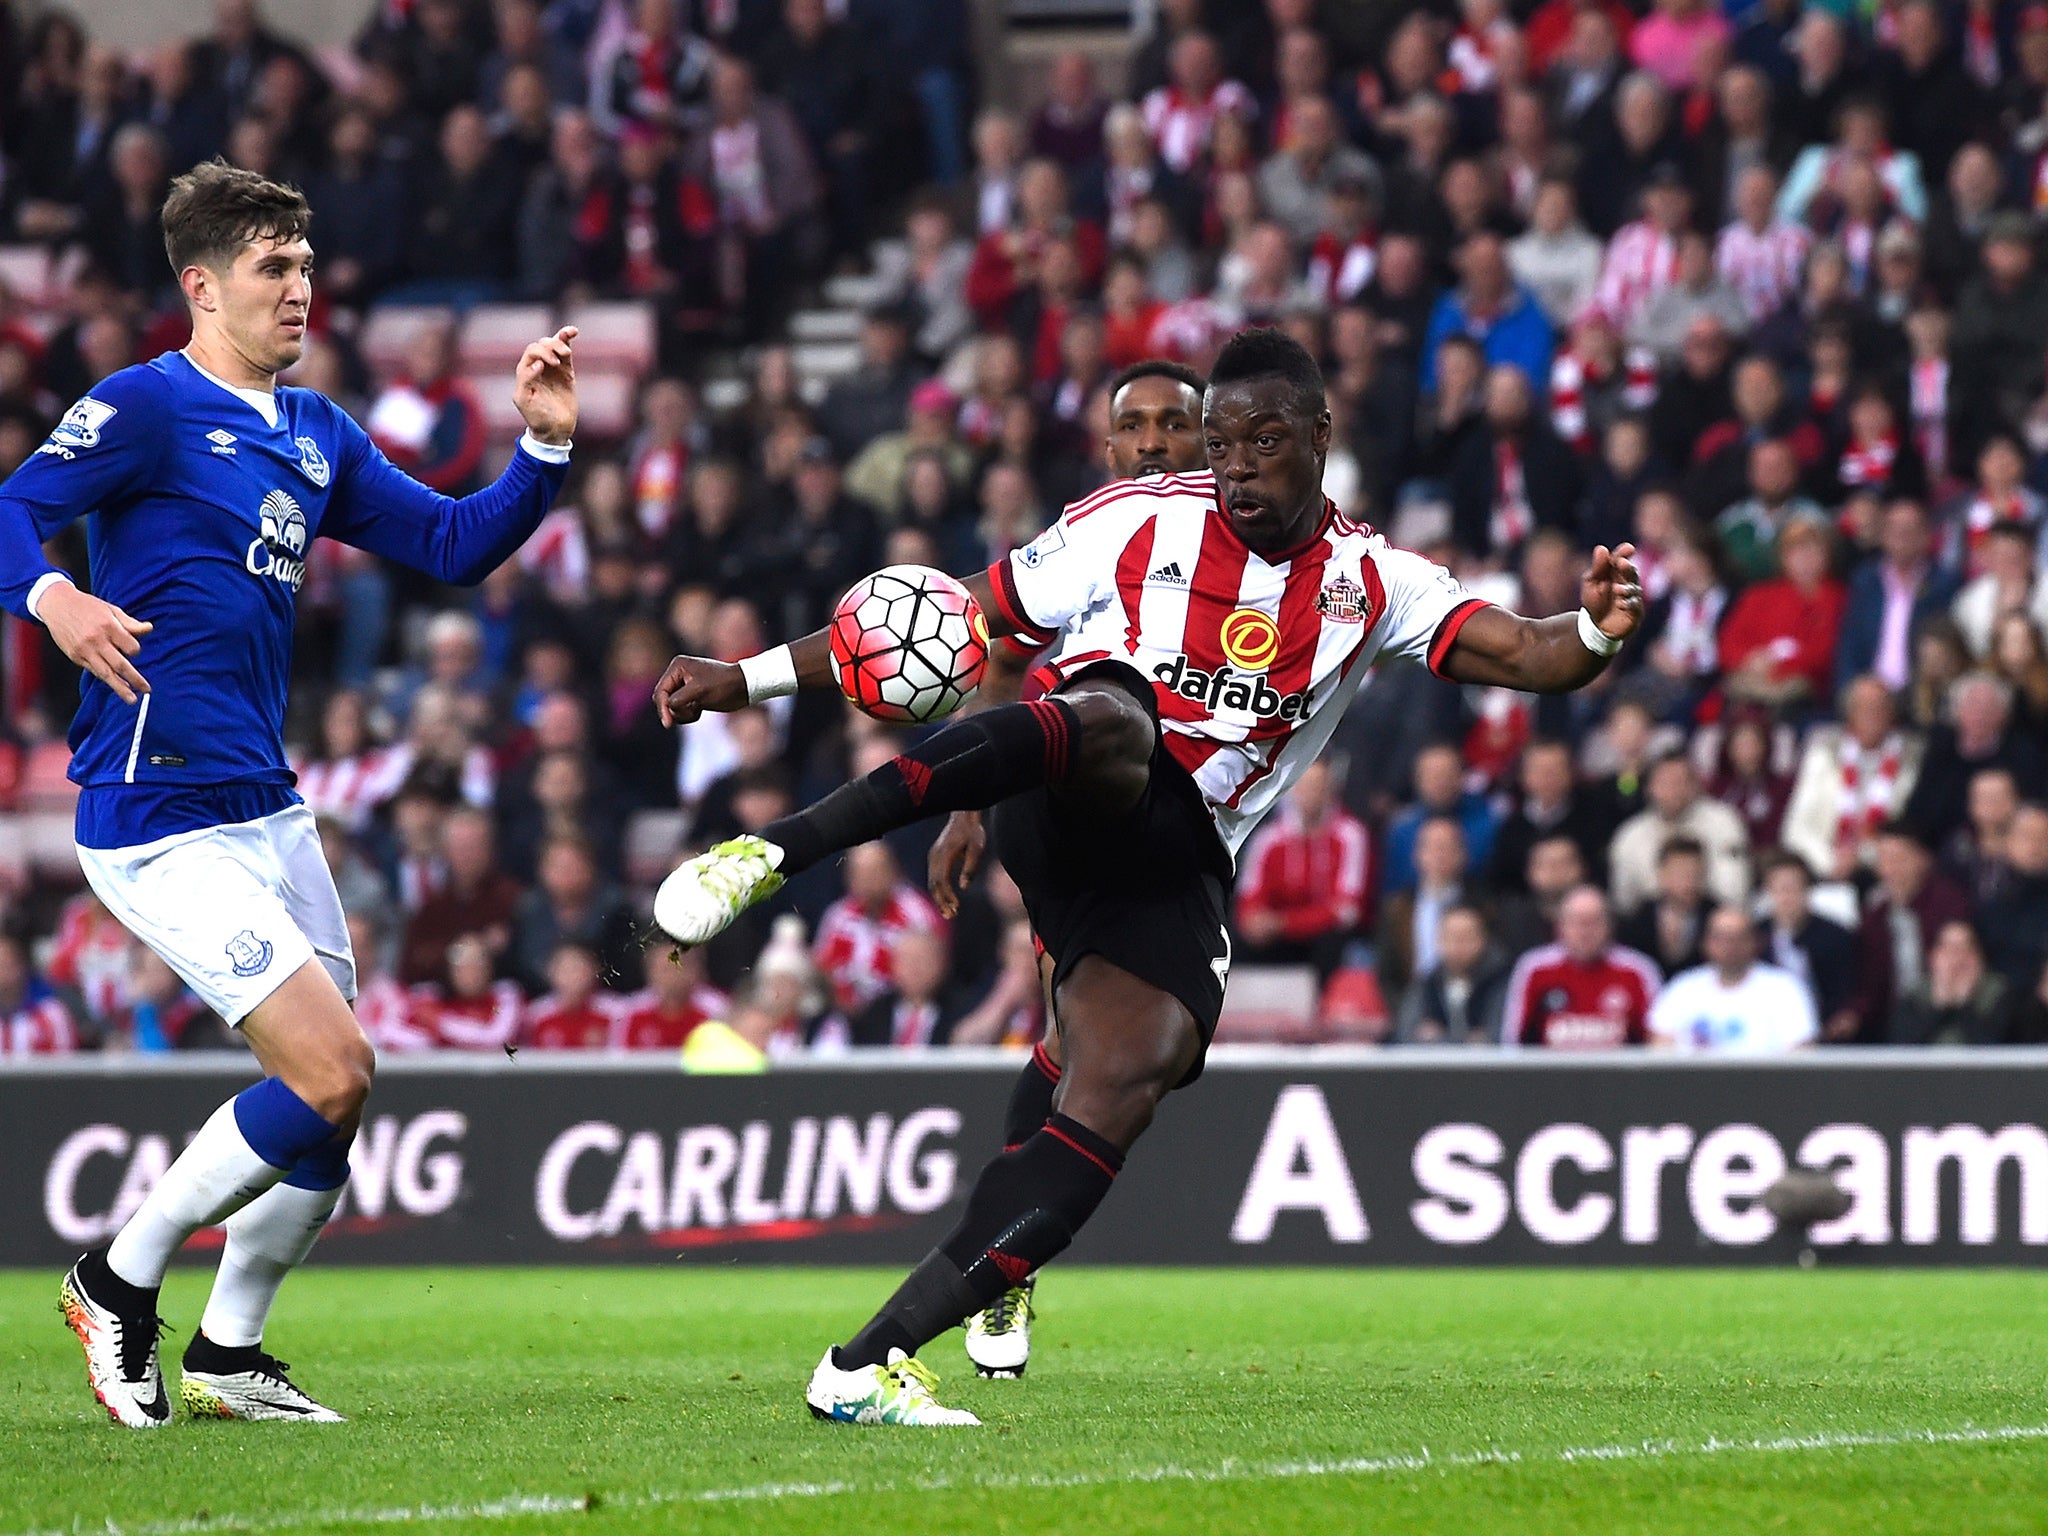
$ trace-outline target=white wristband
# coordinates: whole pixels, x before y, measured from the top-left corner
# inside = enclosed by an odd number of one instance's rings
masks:
[[[1605,635],[1587,609],[1581,607],[1577,617],[1579,638],[1586,649],[1598,656],[1609,659],[1623,648],[1623,640]]]
[[[785,644],[759,654],[742,659],[738,664],[747,687],[749,704],[793,694],[800,688],[792,650]]]
[[[32,617],[41,622],[40,605],[47,592],[56,584],[73,585],[71,577],[60,571],[50,571],[41,576],[31,587],[25,599],[25,606]]]

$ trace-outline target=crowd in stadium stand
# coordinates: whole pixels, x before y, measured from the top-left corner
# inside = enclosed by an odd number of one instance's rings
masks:
[[[55,311],[0,292],[0,475],[24,461],[71,397],[186,334],[154,219],[168,175],[212,154],[301,183],[317,211],[318,334],[294,379],[334,394],[417,476],[457,493],[489,478],[494,445],[447,330],[425,329],[380,376],[354,343],[376,304],[640,299],[658,315],[658,349],[619,441],[583,438],[563,501],[525,551],[473,593],[449,591],[324,543],[304,593],[290,741],[354,929],[364,1023],[383,1050],[677,1046],[710,1017],[767,1051],[1032,1040],[1045,1026],[1031,938],[1014,886],[992,869],[950,924],[921,891],[931,825],[811,871],[694,956],[642,949],[646,891],[685,849],[765,823],[893,753],[891,731],[813,695],[663,731],[649,691],[672,651],[737,657],[818,626],[849,582],[889,560],[970,570],[1002,557],[1101,480],[1109,376],[1152,355],[1203,366],[1238,327],[1280,324],[1324,358],[1335,430],[1326,486],[1339,504],[1525,614],[1571,613],[1589,549],[1631,539],[1651,598],[1644,630],[1595,689],[1542,700],[1385,667],[1240,862],[1235,960],[1313,967],[1322,1001],[1300,1038],[1773,1051],[1807,1044],[2048,1042],[2048,289],[2037,210],[2048,210],[2048,4],[1669,0],[1468,0],[1425,7],[1161,0],[1114,99],[1083,52],[1059,55],[1022,111],[981,109],[963,0],[383,0],[351,53],[314,57],[267,29],[252,0],[221,0],[208,35],[131,59],[93,41],[64,11],[0,6],[0,243],[77,253]],[[0,856],[0,1052],[203,1047],[232,1038],[75,883],[19,852]],[[67,804],[62,771],[76,676],[33,628],[7,619],[0,842]],[[786,327],[830,274],[874,271],[855,370],[807,394]],[[709,359],[744,364],[740,404],[704,403]]]

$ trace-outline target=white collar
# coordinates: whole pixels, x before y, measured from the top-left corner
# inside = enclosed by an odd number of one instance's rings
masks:
[[[279,406],[274,390],[260,390],[236,386],[206,370],[193,359],[187,350],[180,353],[198,374],[213,384],[247,403],[261,415],[269,426],[275,428],[279,420]]]

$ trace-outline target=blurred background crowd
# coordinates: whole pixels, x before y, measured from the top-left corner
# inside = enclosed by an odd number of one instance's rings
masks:
[[[1524,614],[1570,613],[1588,549],[1632,539],[1652,598],[1645,630],[1594,690],[1545,701],[1382,667],[1313,771],[1242,858],[1229,1038],[1714,1047],[2048,1041],[2047,275],[2048,5],[1577,0],[1166,0],[1048,47],[1016,17],[956,0],[380,0],[350,47],[301,48],[247,0],[219,0],[205,34],[125,55],[60,8],[0,0],[0,476],[31,454],[69,399],[187,334],[154,220],[169,175],[216,153],[307,189],[319,262],[315,339],[292,379],[338,398],[416,476],[456,494],[487,481],[510,449],[506,369],[522,343],[561,317],[584,325],[585,419],[565,496],[530,545],[474,592],[451,591],[326,543],[309,560],[289,740],[356,934],[363,1020],[382,1049],[674,1048],[714,1017],[766,1052],[1032,1040],[1045,1020],[1016,888],[991,868],[949,924],[922,893],[929,825],[809,873],[698,955],[642,949],[647,892],[684,851],[765,823],[896,751],[892,732],[816,695],[663,731],[649,691],[672,651],[738,657],[816,627],[855,577],[892,560],[971,570],[1007,553],[1101,480],[1109,376],[1153,355],[1201,366],[1244,324],[1282,324],[1324,358],[1335,432],[1326,485],[1339,504]],[[69,848],[65,742],[77,678],[37,628],[7,618],[0,639],[0,1052],[201,1048],[233,1038],[83,890]]]

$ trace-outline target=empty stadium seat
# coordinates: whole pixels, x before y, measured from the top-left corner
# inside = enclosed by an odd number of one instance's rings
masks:
[[[579,367],[577,381],[579,410],[578,437],[603,441],[621,441],[631,435],[634,427],[634,403],[639,379],[635,375],[614,371],[601,371],[587,374]]]
[[[421,330],[430,326],[450,324],[456,317],[453,308],[433,305],[379,305],[370,310],[358,336],[359,351],[368,366],[378,378],[388,378],[402,371],[408,349]]]
[[[83,251],[75,246],[59,255],[40,245],[0,245],[0,283],[28,310],[62,309],[66,293],[84,259]]]
[[[1315,971],[1309,966],[1247,965],[1233,968],[1215,1038],[1218,1043],[1277,1043],[1297,1041],[1314,1037],[1318,989]]]
[[[487,371],[465,373],[464,380],[479,402],[488,434],[494,442],[510,442],[520,436],[524,429],[524,422],[513,402],[511,382],[502,368]]]
[[[470,374],[512,369],[528,344],[554,331],[553,309],[543,304],[522,305],[483,305],[469,311],[462,321],[458,338],[459,367]]]
[[[577,326],[579,334],[574,344],[579,367],[597,367],[639,374],[653,371],[657,356],[657,327],[652,305],[630,302],[594,302],[568,306],[560,323]]]

